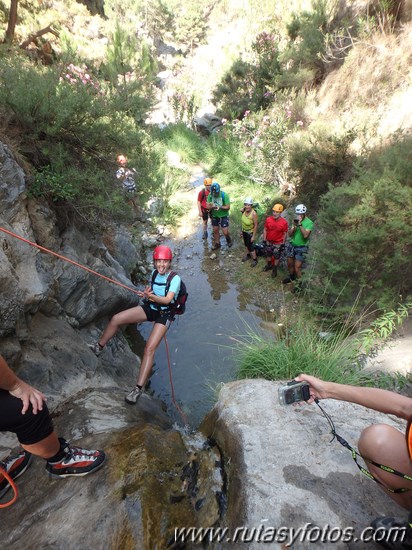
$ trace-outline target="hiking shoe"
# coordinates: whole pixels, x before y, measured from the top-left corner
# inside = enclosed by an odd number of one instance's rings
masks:
[[[214,245],[213,243],[212,250],[216,250],[221,248],[221,244],[219,243],[215,243]]]
[[[0,461],[0,468],[4,470],[10,477],[13,480],[17,478],[24,473],[31,463],[32,459],[32,454],[26,451],[21,451],[18,455],[14,456],[10,456],[6,458],[2,461]],[[4,476],[0,469],[0,499],[4,496],[11,487],[10,483]]]
[[[277,266],[273,266],[271,276],[273,278],[277,277]]]
[[[371,526],[379,536],[375,542],[379,545],[388,550],[412,550],[412,524],[411,526],[412,515],[410,511],[409,513],[408,520],[402,520],[391,517],[380,517],[371,522]]]
[[[88,346],[98,358],[99,354],[100,355],[104,348],[98,343],[100,342],[96,342],[92,344],[89,344]]]
[[[106,458],[105,453],[100,450],[88,450],[75,446],[71,446],[63,440],[66,447],[64,450],[66,451],[66,455],[61,461],[54,463],[47,461],[46,465],[46,469],[49,473],[50,477],[55,478],[61,478],[78,476],[78,477],[87,475],[101,468],[105,462]],[[63,441],[59,438],[61,442]]]
[[[135,386],[131,392],[125,396],[125,401],[129,404],[130,404],[134,405],[143,393],[143,389],[139,388],[140,387]]]
[[[251,259],[250,255],[249,254],[245,254],[242,259],[241,261],[244,262],[249,261],[247,260]]]
[[[254,259],[251,264],[251,266],[252,268],[256,266],[258,262],[257,259]]]
[[[264,268],[263,267],[262,272],[266,272],[271,270],[272,268],[270,264],[266,264]]]
[[[203,233],[202,239],[205,240],[208,238],[208,233],[209,232],[205,231]]]
[[[290,275],[282,280],[282,284],[287,284],[295,280],[296,279],[296,275],[294,274],[292,275]]]

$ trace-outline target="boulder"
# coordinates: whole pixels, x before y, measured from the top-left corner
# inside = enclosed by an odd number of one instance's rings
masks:
[[[270,538],[273,528],[304,529],[307,524],[324,529],[352,528],[356,536],[376,517],[383,515],[406,517],[406,512],[392,501],[380,488],[378,484],[361,474],[351,456],[351,452],[332,439],[328,422],[316,405],[281,406],[278,400],[278,389],[280,384],[263,380],[244,380],[227,384],[222,387],[216,404],[200,426],[201,432],[215,440],[222,453],[228,481],[228,511],[223,521],[231,535],[238,528],[250,528],[244,536],[251,536],[251,529],[260,530],[261,542],[255,536],[249,539],[248,550],[259,550],[263,541],[274,543],[269,548],[285,548]],[[321,404],[334,421],[337,433],[343,437],[355,448],[361,430],[371,424],[383,421],[401,429],[405,429],[405,422],[350,403],[325,399]],[[293,543],[294,550],[314,548],[313,541],[307,540]],[[337,542],[328,546],[326,538],[324,548],[348,549],[347,543]],[[352,547],[359,549],[380,548],[373,543],[359,543]]]
[[[212,113],[206,113],[200,117],[196,117],[193,121],[195,126],[196,131],[202,135],[206,136],[211,134],[215,130],[223,124],[222,119],[216,115]]]

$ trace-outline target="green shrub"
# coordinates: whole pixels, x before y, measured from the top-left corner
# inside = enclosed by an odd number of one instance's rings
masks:
[[[321,337],[316,326],[310,322],[301,320],[292,325],[287,327],[284,335],[281,339],[265,338],[261,334],[250,331],[248,335],[240,341],[240,345],[233,350],[239,364],[238,378],[263,378],[271,380],[286,380],[291,379],[301,373],[310,374],[329,381],[352,384],[372,384],[372,375],[363,373],[358,366],[359,342],[351,339],[345,339],[341,331],[329,338]]]
[[[205,145],[205,162],[208,167],[208,172],[212,178],[218,181],[222,184],[243,184],[247,181],[251,174],[251,167],[244,157],[242,150],[237,139],[223,129],[223,130],[213,134],[207,141]]]
[[[333,315],[342,315],[350,309],[360,291],[359,306],[364,307],[373,304],[380,308],[391,307],[399,301],[399,296],[405,297],[411,289],[412,256],[411,252],[412,210],[404,206],[412,204],[412,187],[399,180],[394,171],[386,171],[381,175],[366,172],[351,182],[330,190],[322,199],[321,206],[317,221],[318,232],[312,243],[311,249],[315,264],[310,284],[311,302],[317,311],[328,312],[333,305]]]
[[[321,196],[328,191],[329,186],[339,185],[348,180],[352,176],[355,157],[351,152],[350,147],[355,137],[355,133],[351,130],[346,131],[339,135],[335,134],[324,128],[316,128],[289,140],[289,169],[295,173],[296,191],[297,196],[304,197],[304,202],[314,210],[318,209]]]
[[[297,73],[302,69],[313,71],[313,80],[317,82],[324,76],[325,65],[321,58],[325,54],[326,34],[330,30],[329,19],[331,18],[328,12],[327,1],[323,0],[314,0],[312,6],[312,10],[293,14],[292,19],[287,28],[290,41],[288,46],[283,53],[281,58],[283,63],[289,68],[285,72]]]
[[[163,156],[167,150],[177,152],[182,162],[188,164],[193,164],[201,162],[203,158],[203,144],[199,135],[182,123],[177,124],[170,124],[165,128],[159,131],[154,134],[163,146],[162,151]]]

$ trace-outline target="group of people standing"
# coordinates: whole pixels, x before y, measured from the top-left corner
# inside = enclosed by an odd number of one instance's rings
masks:
[[[204,188],[199,192],[197,200],[199,215],[203,221],[203,240],[208,238],[207,225],[210,218],[213,231],[213,238],[212,251],[221,248],[220,237],[220,228],[225,238],[227,245],[230,249],[233,243],[229,230],[229,221],[230,199],[229,195],[221,189],[219,183],[213,182],[211,178],[204,178]]]
[[[287,258],[288,276],[282,280],[282,284],[295,283],[291,292],[299,292],[301,288],[302,267],[308,251],[308,241],[314,226],[313,221],[307,217],[307,207],[303,204],[297,205],[294,210],[294,218],[290,225],[283,215],[284,206],[277,202],[272,209],[272,214],[266,218],[263,230],[263,253],[266,259],[263,271],[266,272],[270,271],[273,278],[277,277],[281,257],[284,252]],[[230,202],[229,195],[223,191],[218,183],[207,177],[204,181],[204,188],[199,192],[197,201],[199,216],[202,220],[203,226],[202,237],[205,241],[208,237],[208,220],[211,220],[213,231],[213,239],[212,250],[220,249],[220,227],[228,245],[232,247],[232,241],[229,231],[229,216]],[[241,211],[242,215],[241,220],[242,234],[245,250],[242,262],[251,261],[251,267],[256,267],[258,262],[256,240],[258,228],[258,216],[251,197],[246,197]]]

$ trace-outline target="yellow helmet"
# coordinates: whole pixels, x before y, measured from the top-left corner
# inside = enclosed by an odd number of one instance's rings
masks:
[[[212,178],[208,177],[204,179],[204,185],[207,186],[211,185],[212,183]]]
[[[284,208],[285,207],[281,204],[278,203],[273,206],[272,210],[278,213],[279,213],[283,212]]]

